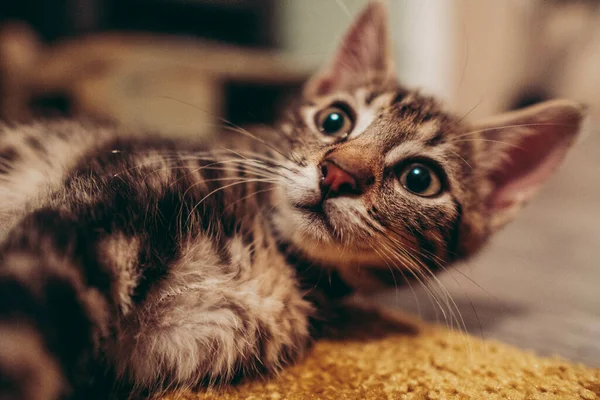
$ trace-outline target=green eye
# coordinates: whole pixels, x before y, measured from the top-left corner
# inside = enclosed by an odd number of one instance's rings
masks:
[[[432,197],[441,193],[442,189],[442,184],[438,175],[429,167],[420,163],[414,163],[407,166],[402,172],[400,180],[404,188],[413,193],[422,197]]]
[[[325,134],[331,136],[341,136],[349,134],[352,131],[354,123],[349,114],[341,108],[337,106],[331,106],[317,113],[315,122],[319,130]]]

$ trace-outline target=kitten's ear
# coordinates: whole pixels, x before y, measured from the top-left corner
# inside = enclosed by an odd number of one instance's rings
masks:
[[[352,26],[346,33],[334,57],[326,67],[310,79],[305,88],[304,93],[308,96],[325,95],[334,91],[344,89],[361,82],[375,80],[383,82],[394,79],[395,70],[390,48],[391,42],[388,31],[387,14],[387,8],[383,0],[371,0],[355,20]]]
[[[567,151],[578,135],[584,119],[585,107],[577,103],[564,100],[555,100],[536,105],[519,111],[511,112],[475,126],[473,132],[478,132],[481,139],[478,154],[478,164],[483,170],[488,183],[485,192],[485,203],[490,216],[492,230],[496,230],[512,219],[514,215],[535,193],[539,188],[552,174],[562,161]]]

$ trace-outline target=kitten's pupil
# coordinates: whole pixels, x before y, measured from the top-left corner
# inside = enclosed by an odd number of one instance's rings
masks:
[[[411,167],[406,176],[406,188],[411,191],[418,194],[425,193],[430,187],[432,183],[432,178],[429,170],[421,165],[416,165]]]
[[[334,133],[340,130],[344,125],[344,117],[339,113],[334,112],[328,115],[323,122],[323,131],[327,133]]]
[[[444,188],[442,180],[436,171],[426,164],[420,163],[412,163],[403,168],[400,178],[400,182],[406,190],[421,197],[431,197],[436,196],[443,192]]]
[[[350,133],[353,127],[353,121],[347,112],[339,106],[330,106],[317,114],[316,119],[316,125],[321,132],[329,136],[337,136],[341,137]]]
[[[328,115],[323,122],[323,131],[330,134],[337,133],[344,125],[344,116],[337,112],[333,112]]]

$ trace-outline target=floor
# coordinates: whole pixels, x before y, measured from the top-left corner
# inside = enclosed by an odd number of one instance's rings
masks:
[[[472,334],[485,338],[494,338],[543,355],[559,355],[590,366],[600,367],[600,128],[583,137],[571,153],[563,167],[544,188],[538,197],[523,210],[516,221],[499,233],[488,248],[478,257],[439,277],[450,293],[462,315],[461,324]],[[444,316],[429,298],[423,289],[414,288],[415,294],[408,288],[384,296],[385,301],[417,314],[428,320],[446,323]]]

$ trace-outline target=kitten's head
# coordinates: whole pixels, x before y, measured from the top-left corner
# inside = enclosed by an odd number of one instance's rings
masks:
[[[331,63],[307,83],[299,105],[291,109],[280,128],[290,143],[289,158],[293,161],[279,187],[275,221],[283,236],[311,258],[337,269],[346,281],[357,288],[366,290],[384,283],[393,284],[404,275],[419,274],[418,270],[434,268],[475,252],[492,233],[508,222],[558,166],[579,131],[582,119],[582,107],[569,101],[552,101],[477,124],[470,124],[444,111],[435,100],[400,86],[395,77],[386,22],[386,9],[380,1],[372,1],[360,15],[347,34]]]

